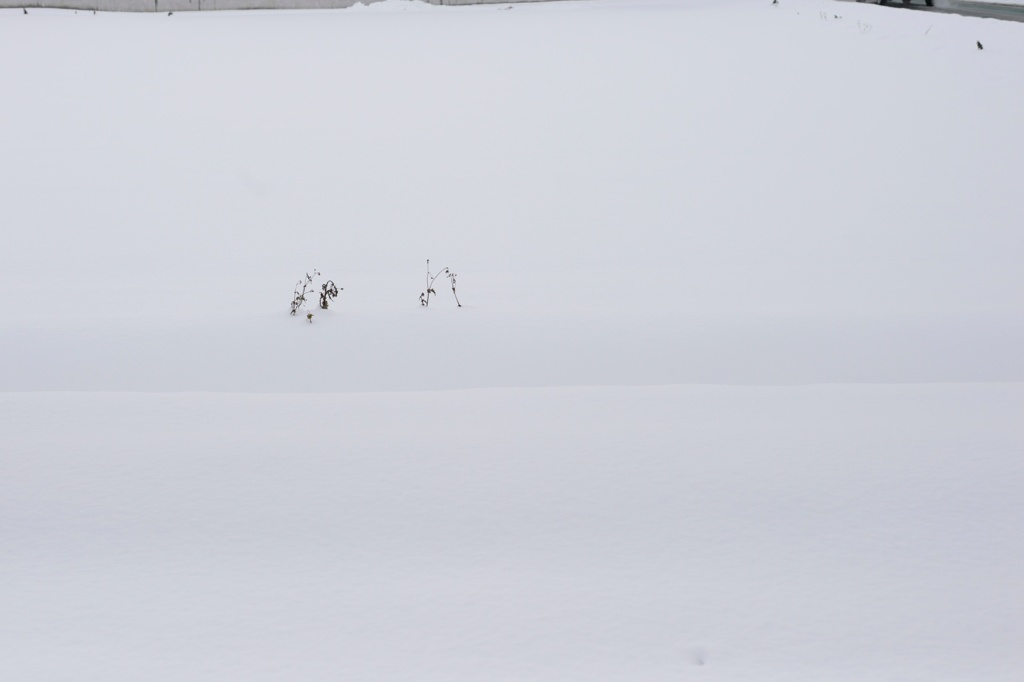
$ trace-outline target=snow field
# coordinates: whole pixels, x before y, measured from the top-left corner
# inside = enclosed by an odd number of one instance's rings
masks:
[[[395,0],[357,10],[150,15],[0,14],[7,102],[0,137],[7,237],[0,259],[1,340],[7,355],[19,357],[0,377],[5,390],[386,390],[580,384],[1000,381],[1023,379],[1019,213],[1014,197],[1024,165],[1024,143],[1015,132],[1024,107],[1019,25],[842,3],[640,2],[533,3],[514,7],[439,7]],[[337,307],[307,330],[280,324],[295,281],[314,266],[346,288]],[[465,305],[457,322],[438,322],[450,309],[419,310],[426,259],[458,271]],[[298,346],[330,363],[297,362]]]
[[[2,659],[22,679],[281,679],[782,680],[796,677],[837,680],[1015,680],[1020,669],[1022,573],[1020,385],[923,385],[901,386],[571,388],[319,395],[129,394],[6,394],[0,402],[5,438],[20,455],[3,457]]]
[[[1019,680],[1023,629],[1021,520],[1024,312],[1019,187],[1024,174],[1024,26],[818,0],[601,0],[453,8],[391,0],[348,10],[146,15],[0,10],[0,197],[0,671],[21,680],[681,680]],[[293,283],[314,266],[346,289],[311,325],[287,315]],[[427,260],[459,272],[460,310],[442,287],[428,311],[418,305]]]

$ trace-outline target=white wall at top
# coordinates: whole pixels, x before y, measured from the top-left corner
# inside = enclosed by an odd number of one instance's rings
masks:
[[[150,12],[231,9],[323,9],[349,7],[361,1],[365,3],[376,2],[380,0],[0,0],[0,7],[13,8],[36,8],[40,7],[85,10],[143,12]]]
[[[265,9],[321,9],[346,8],[358,3],[369,4],[381,0],[0,0],[0,8],[38,8],[42,7],[84,10],[146,12],[213,10]],[[434,5],[460,5],[547,1],[545,0],[420,0]]]

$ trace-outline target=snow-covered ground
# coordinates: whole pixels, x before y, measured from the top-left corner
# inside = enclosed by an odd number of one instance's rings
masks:
[[[1024,25],[817,0],[623,0],[454,7],[394,0],[347,10],[149,14],[0,10],[0,199],[0,670],[10,679],[183,680],[1019,680],[1024,661],[1024,285],[1020,190],[1024,176]],[[314,266],[345,290],[309,324],[286,314],[295,281]],[[429,310],[419,306],[427,259],[458,272],[459,309],[440,278]]]
[[[886,386],[553,388],[319,395],[40,393],[0,395],[6,441],[17,446],[3,458],[0,656],[12,678],[30,680],[818,680],[1020,680],[1024,604],[1021,491],[1020,384]]]

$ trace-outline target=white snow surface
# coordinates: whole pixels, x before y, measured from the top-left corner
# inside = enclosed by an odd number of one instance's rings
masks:
[[[5,241],[0,257],[0,334],[8,365],[0,376],[2,390],[329,391],[608,384],[990,381],[1024,380],[1019,189],[1024,172],[1024,136],[1017,134],[1024,104],[1024,27],[1014,23],[907,12],[852,3],[635,0],[454,7],[394,0],[359,10],[174,14],[0,13],[5,99],[0,135]],[[336,307],[307,326],[283,319],[295,281],[315,267],[346,289]],[[427,260],[456,270],[465,308],[457,311],[447,290],[428,312],[418,307]]]
[[[1020,682],[1024,660],[1024,240],[1020,193],[1024,176],[1024,24],[812,0],[606,0],[455,7],[392,0],[346,10],[145,14],[0,10],[0,199],[0,672],[15,680],[851,680]],[[315,266],[345,290],[312,324],[287,314],[294,282]],[[459,309],[441,278],[429,309],[419,306],[427,260],[458,272]]]
[[[775,387],[699,386],[512,389],[333,394],[201,394],[37,393],[0,395],[6,443],[0,491],[3,555],[0,565],[0,657],[10,678],[29,680],[892,680],[1020,680],[1024,552],[1022,544],[1021,384],[944,385]]]

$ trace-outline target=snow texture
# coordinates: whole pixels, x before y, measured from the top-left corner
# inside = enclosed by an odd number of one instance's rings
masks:
[[[341,10],[146,14],[0,10],[0,190],[3,200],[0,303],[0,671],[17,680],[740,680],[1019,681],[1024,665],[1024,355],[1024,250],[1019,191],[1024,174],[1024,24],[815,0],[610,0],[451,7],[388,0]],[[293,284],[314,266],[345,289],[312,323],[287,315]],[[458,272],[460,309],[440,278],[429,308],[420,307],[427,261]]]

